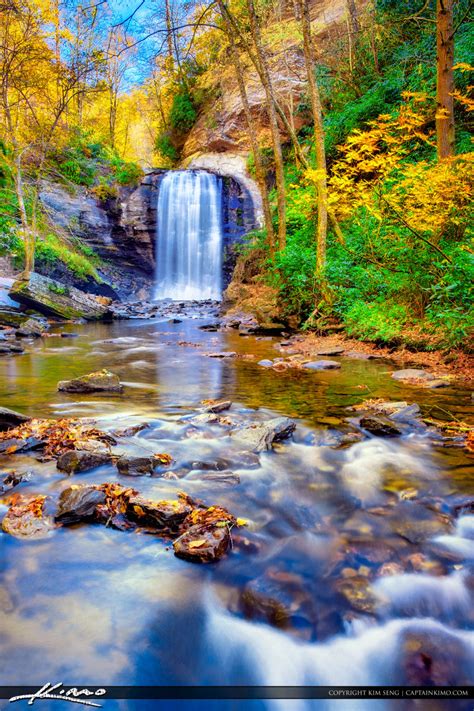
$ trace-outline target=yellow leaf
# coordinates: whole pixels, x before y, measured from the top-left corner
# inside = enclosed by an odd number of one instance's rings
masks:
[[[203,546],[206,545],[207,541],[204,539],[200,539],[196,540],[189,542],[188,547],[191,548],[198,548]]]
[[[248,524],[248,520],[247,520],[243,518],[237,518],[236,522],[237,524],[237,526],[245,526]]]

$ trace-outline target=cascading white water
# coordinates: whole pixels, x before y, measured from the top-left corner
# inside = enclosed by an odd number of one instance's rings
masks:
[[[222,192],[221,180],[213,174],[202,171],[169,171],[160,183],[157,211],[156,287],[155,299],[192,300],[221,300],[222,246],[221,200]]]

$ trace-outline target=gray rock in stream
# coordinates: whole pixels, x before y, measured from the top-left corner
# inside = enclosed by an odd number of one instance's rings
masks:
[[[249,426],[231,433],[231,436],[239,445],[252,452],[259,452],[271,449],[274,442],[283,440],[291,436],[296,427],[296,423],[291,419],[283,417],[278,417],[263,423]]]
[[[327,360],[321,360],[317,361],[314,361],[306,363],[302,366],[306,369],[315,370],[328,370],[339,369],[341,368],[341,364],[335,361]]]
[[[420,369],[415,369],[411,368],[393,372],[391,376],[393,379],[403,381],[409,382],[414,381],[427,381],[434,380],[434,375],[424,370]]]

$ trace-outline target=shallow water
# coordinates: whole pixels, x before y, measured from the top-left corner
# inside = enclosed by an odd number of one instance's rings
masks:
[[[473,517],[465,516],[454,523],[449,515],[452,504],[472,493],[472,460],[462,450],[436,447],[424,434],[411,432],[400,439],[367,439],[346,448],[336,448],[342,432],[351,431],[349,406],[374,397],[419,403],[424,413],[440,419],[472,418],[472,401],[469,391],[452,387],[432,392],[391,380],[392,363],[341,358],[341,371],[277,373],[257,366],[258,359],[278,356],[277,338],[240,337],[237,332],[206,333],[197,327],[208,319],[189,319],[176,324],[165,321],[127,321],[65,328],[80,335],[75,339],[48,338],[30,345],[25,356],[0,359],[0,404],[39,417],[80,416],[97,418],[105,430],[145,421],[151,426],[118,446],[129,452],[168,452],[175,460],[171,468],[177,478],[124,478],[107,466],[75,477],[78,483],[124,480],[152,499],[173,498],[180,489],[211,504],[221,504],[250,523],[235,534],[233,551],[216,565],[198,566],[175,558],[169,544],[159,538],[88,525],[58,529],[48,539],[26,542],[1,533],[0,614],[1,684],[42,684],[46,681],[88,685],[231,684],[300,685],[417,684],[422,674],[440,684],[473,684],[474,646],[472,601]],[[262,421],[280,413],[298,419],[294,439],[260,455],[260,468],[245,468],[226,428],[187,423],[203,399],[230,398],[234,404],[227,415],[236,423]],[[369,706],[367,701],[182,702],[106,702],[105,708],[214,709],[361,709]],[[31,481],[18,487],[18,492],[56,494],[72,482],[49,464],[21,455],[2,458],[2,470],[32,471]],[[127,387],[122,395],[74,395],[56,392],[57,382],[104,367],[116,372]],[[247,594],[255,589],[273,592],[291,611],[269,622]],[[240,485],[230,486],[201,478],[215,466],[239,473]],[[419,708],[415,702],[372,701],[369,709]],[[257,358],[209,358],[204,353],[231,350]],[[471,708],[460,702],[430,701],[423,708]],[[431,659],[429,670],[418,670],[415,648]],[[395,575],[381,575],[386,562],[399,564]],[[412,501],[398,495],[412,486],[418,492]]]

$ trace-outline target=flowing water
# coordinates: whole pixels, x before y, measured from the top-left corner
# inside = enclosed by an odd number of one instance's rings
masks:
[[[210,504],[221,504],[250,523],[234,533],[233,551],[216,565],[198,566],[176,558],[167,543],[158,537],[87,525],[59,528],[46,539],[26,542],[1,533],[0,613],[1,683],[41,685],[48,681],[84,685],[260,684],[264,685],[465,684],[474,682],[473,590],[473,517],[466,514],[455,520],[449,515],[453,505],[472,496],[472,460],[461,449],[436,447],[423,433],[413,431],[398,439],[370,438],[340,449],[341,437],[351,429],[347,407],[372,396],[419,403],[426,416],[469,419],[471,408],[470,392],[452,387],[434,392],[400,384],[390,378],[392,363],[341,358],[340,371],[276,373],[257,366],[258,359],[277,356],[275,338],[240,337],[236,331],[208,333],[198,329],[204,318],[189,318],[177,324],[158,319],[69,327],[79,334],[76,339],[48,338],[31,344],[24,356],[0,359],[0,404],[37,416],[84,416],[97,418],[100,428],[109,429],[145,421],[151,425],[119,445],[131,452],[168,452],[174,457],[170,478],[124,478],[110,465],[74,477],[78,484],[124,479],[151,499],[173,498],[180,489]],[[224,426],[192,423],[202,399],[229,398],[234,404],[227,414],[237,426],[283,414],[297,419],[294,438],[260,455],[260,464],[243,459]],[[365,701],[354,699],[347,701],[105,701],[105,709],[291,709],[418,709],[421,702]],[[56,494],[72,482],[53,466],[23,454],[3,457],[2,470],[31,471],[31,481],[19,486],[18,492]],[[105,367],[119,374],[126,387],[122,395],[74,395],[56,392],[57,381]],[[230,469],[241,477],[236,486],[205,479],[215,469]],[[472,708],[464,702],[428,700],[421,709]],[[236,351],[239,358],[213,359],[204,354],[215,351]],[[276,599],[277,608],[258,601]],[[400,493],[416,489],[413,497]]]
[[[158,198],[157,248],[156,299],[194,300],[221,299],[221,274],[222,270],[221,179],[209,172],[189,171],[168,171],[160,183]]]

